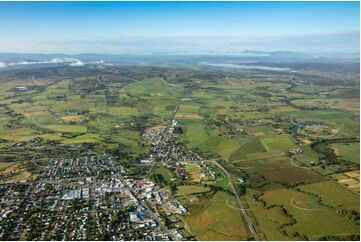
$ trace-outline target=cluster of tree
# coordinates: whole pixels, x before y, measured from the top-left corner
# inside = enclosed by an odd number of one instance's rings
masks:
[[[319,140],[311,144],[311,148],[320,154],[320,159],[324,161],[327,165],[339,163],[340,160],[339,157],[335,154],[334,149],[330,148],[330,144],[335,143],[342,143],[357,142],[359,141],[355,138],[338,138],[340,139],[328,140]],[[341,162],[345,165],[350,165],[353,163],[346,161]]]
[[[256,96],[260,96],[265,98],[269,98],[272,97],[272,94],[268,93],[270,92],[260,91],[255,91],[252,93]]]
[[[177,134],[181,134],[179,135],[183,134],[183,128],[178,126],[174,128],[174,133]]]
[[[357,211],[353,210],[339,209],[337,209],[336,212],[342,215],[343,216],[344,216],[348,219],[352,221],[359,221],[360,217],[360,215]]]
[[[166,180],[164,176],[161,174],[157,173],[153,173],[150,177],[151,181],[152,180],[161,187],[168,186],[169,184],[168,180]],[[176,186],[175,188],[173,186],[174,193],[176,190]]]

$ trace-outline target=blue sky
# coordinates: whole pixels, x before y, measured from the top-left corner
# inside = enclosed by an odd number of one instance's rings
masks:
[[[192,38],[216,36],[223,38],[230,36],[240,36],[242,43],[251,42],[255,38],[267,40],[271,37],[284,38],[288,36],[319,36],[325,34],[340,34],[354,32],[358,32],[360,27],[359,2],[0,2],[0,51],[21,52],[50,52],[54,51],[63,52],[76,52],[75,48],[83,42],[83,51],[95,52],[99,51],[99,43],[112,49],[111,45],[121,44],[125,46],[124,42],[131,42],[134,50],[134,42],[138,41],[139,51],[144,50],[158,42],[160,38],[168,38],[167,46],[176,44],[174,40],[182,36],[191,36]],[[214,45],[220,43],[212,39]],[[120,37],[122,42],[118,43]]]

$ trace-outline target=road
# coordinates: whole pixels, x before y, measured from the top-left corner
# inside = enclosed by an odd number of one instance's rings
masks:
[[[170,239],[174,240],[174,239],[172,235],[168,230],[165,225],[161,222],[158,216],[159,215],[154,214],[152,210],[141,200],[137,198],[136,194],[133,189],[129,187],[123,178],[121,176],[121,179],[123,183],[137,199],[140,204],[148,210],[148,212],[153,219],[158,223],[163,233],[167,234]],[[163,144],[168,141],[169,138],[171,134],[169,133],[169,129],[170,129],[176,114],[179,108],[182,98],[179,98],[179,99],[173,112],[172,115],[170,123],[164,131],[164,132],[161,137],[161,139],[157,146],[153,150],[157,150],[161,149]],[[150,173],[153,169],[156,164],[154,157],[151,166],[147,172],[142,178],[146,178]]]
[[[179,87],[179,85],[170,83],[165,80],[164,77],[161,77],[161,81],[167,85],[175,87]]]
[[[158,147],[154,147],[154,151],[155,149],[156,151],[161,149],[163,144],[167,141],[170,135],[169,130],[177,112],[179,108],[182,98],[181,96],[177,102],[175,109],[174,109],[172,114],[171,121],[169,122],[171,122],[164,131],[162,135],[161,139],[157,146]],[[150,173],[153,169],[156,163],[154,160],[153,160],[150,168],[147,172],[142,178],[146,178]],[[152,158],[154,159],[156,158]]]
[[[100,76],[102,75],[97,75],[97,82],[102,85],[110,87],[120,87],[124,85],[126,83],[113,83],[109,84],[104,82],[100,80]]]
[[[42,84],[36,81],[35,75],[33,75],[32,78],[32,82],[36,85],[41,86],[45,86],[45,84]]]
[[[247,224],[247,226],[254,239],[258,241],[260,240],[255,230],[251,220],[243,202],[242,202],[236,189],[233,183],[230,175],[226,169],[216,160],[210,160],[210,162],[211,162],[219,167],[227,176],[229,183],[230,187],[231,187],[233,192],[235,195],[243,216]]]
[[[229,84],[237,87],[241,87],[239,84],[232,82],[228,79],[228,76],[226,76],[226,82]]]
[[[171,237],[171,240],[175,240],[174,239],[172,235],[162,222],[160,221],[159,217],[155,214],[153,212],[142,200],[138,198],[133,188],[129,187],[127,183],[122,176],[119,175],[118,177],[123,183],[125,187],[127,187],[132,194],[137,200],[141,206],[146,208],[147,210],[147,211],[152,218],[153,219],[155,220],[160,227],[160,228],[164,234],[167,234],[170,239]]]

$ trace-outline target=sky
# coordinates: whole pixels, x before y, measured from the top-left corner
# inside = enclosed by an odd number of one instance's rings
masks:
[[[164,52],[205,52],[210,51],[227,53],[245,50],[250,48],[268,51],[285,50],[312,52],[316,50],[314,46],[325,46],[319,51],[359,52],[360,7],[358,2],[0,2],[0,52],[28,52],[47,53],[52,52],[75,53],[87,52],[98,53],[141,53]]]

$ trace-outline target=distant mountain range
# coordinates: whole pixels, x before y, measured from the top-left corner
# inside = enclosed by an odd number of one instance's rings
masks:
[[[20,53],[0,53],[0,61],[7,62],[13,62],[26,61],[30,62],[39,61],[49,61],[54,58],[73,58],[91,61],[93,61],[109,56],[113,57],[120,56],[118,57],[131,56],[140,56],[142,55],[122,54],[106,54],[88,53],[71,55],[67,54],[57,53],[52,54]],[[245,51],[231,54],[234,56],[247,57],[253,57],[251,56],[258,57],[262,56],[279,57],[294,58],[301,57],[305,57],[306,55],[302,53],[298,52],[288,51],[279,51],[269,52],[257,50],[245,50]],[[186,53],[160,52],[150,54],[146,54],[146,56],[157,55],[188,55],[192,56],[192,54]],[[227,56],[227,54],[217,54],[220,56]],[[216,55],[216,53],[211,52],[210,55]]]
[[[243,55],[258,56],[265,56],[278,57],[293,58],[302,57],[306,57],[306,55],[302,53],[298,52],[290,51],[276,51],[270,52],[255,50],[247,50],[242,52]]]
[[[231,52],[227,54],[219,54],[212,52],[205,54],[193,55],[185,53],[160,52],[151,54],[107,54],[87,53],[71,55],[59,53],[49,54],[15,53],[0,53],[0,69],[19,66],[30,65],[67,65],[76,67],[83,66],[87,64],[91,64],[101,66],[110,66],[114,64],[127,65],[158,65],[167,66],[172,65],[198,63],[204,61],[232,61],[246,63],[269,62],[277,62],[281,63],[294,62],[334,62],[343,61],[359,62],[359,55],[344,55],[326,56],[320,55],[314,56],[300,52],[288,51],[273,51],[251,50],[247,50],[240,52]]]

